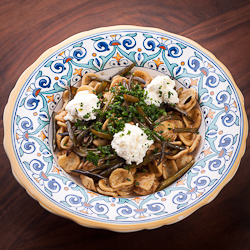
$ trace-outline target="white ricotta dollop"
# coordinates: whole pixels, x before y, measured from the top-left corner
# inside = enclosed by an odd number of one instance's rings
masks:
[[[74,123],[77,122],[77,119],[82,120],[89,121],[87,120],[92,120],[96,119],[96,113],[92,111],[95,109],[99,109],[100,107],[98,101],[99,103],[99,101],[98,97],[94,94],[90,94],[89,91],[85,90],[83,91],[79,91],[71,101],[66,105],[65,110],[66,110],[68,115],[64,116],[64,120],[68,120]]]
[[[178,94],[177,93],[174,89],[175,85],[175,81],[171,80],[169,76],[157,76],[146,86],[145,90],[147,93],[147,97],[148,97],[145,101],[147,105],[154,104],[158,107],[159,107],[162,102],[167,102],[167,101],[174,104],[179,102]]]
[[[112,148],[115,150],[118,155],[119,156],[125,159],[127,164],[131,164],[133,162],[137,163],[135,164],[139,164],[142,162],[148,148],[152,145],[154,141],[153,140],[149,140],[148,141],[147,136],[143,130],[136,125],[132,125],[128,123],[126,123],[124,128],[123,131],[117,132],[119,133],[114,134],[113,139],[111,143]]]

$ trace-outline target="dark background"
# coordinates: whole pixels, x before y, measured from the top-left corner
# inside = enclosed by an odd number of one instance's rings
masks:
[[[249,117],[250,107],[250,0],[224,0],[219,1],[211,0],[183,0],[105,1],[98,0],[84,1],[77,0],[71,1],[52,0],[48,1],[22,0],[18,1],[0,0],[0,105],[1,119],[0,135],[1,139],[0,184],[0,249],[6,250],[11,249],[118,249],[250,249],[250,196],[249,163],[250,155],[248,138],[246,152],[235,176],[211,203],[201,208],[193,214],[180,222],[153,230],[144,230],[139,232],[122,234],[104,230],[92,229],[82,227],[71,221],[52,214],[43,209],[37,201],[33,200],[12,176],[10,164],[2,145],[3,135],[3,110],[7,102],[8,96],[22,72],[36,60],[44,51],[76,33],[99,27],[122,24],[128,24],[160,28],[170,32],[183,35],[197,42],[210,51],[229,69],[245,98],[245,106]]]

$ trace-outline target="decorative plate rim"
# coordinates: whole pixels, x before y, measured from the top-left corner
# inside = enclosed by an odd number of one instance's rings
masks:
[[[153,229],[167,224],[171,224],[180,221],[194,212],[199,208],[207,204],[213,200],[227,183],[232,179],[238,168],[241,159],[244,154],[246,146],[246,141],[248,133],[248,123],[246,113],[244,106],[244,99],[231,74],[224,64],[223,64],[210,52],[197,43],[185,37],[178,35],[156,28],[127,25],[118,25],[116,26],[112,26],[99,28],[79,33],[72,36],[45,51],[34,63],[25,70],[19,78],[15,86],[11,92],[4,111],[4,147],[11,164],[13,174],[16,179],[26,190],[28,194],[39,202],[42,207],[55,214],[72,220],[81,225],[93,228],[102,228],[120,232],[130,232],[145,229]],[[198,202],[188,209],[170,217],[150,222],[129,224],[130,225],[122,224],[117,224],[100,222],[81,217],[66,210],[58,206],[41,194],[32,184],[27,178],[20,167],[15,155],[14,150],[11,143],[7,143],[11,140],[11,118],[15,103],[12,101],[17,99],[19,92],[25,81],[35,68],[39,66],[41,62],[54,52],[76,40],[82,38],[95,34],[115,30],[123,30],[126,29],[136,29],[163,33],[180,39],[194,46],[210,57],[215,62],[219,65],[231,81],[233,84],[242,105],[243,123],[243,134],[242,143],[237,157],[231,169],[219,185],[209,194],[202,200]]]

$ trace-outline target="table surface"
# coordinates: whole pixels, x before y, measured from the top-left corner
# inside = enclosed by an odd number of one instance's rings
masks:
[[[203,207],[187,218],[178,223],[151,230],[144,230],[139,232],[122,234],[109,231],[82,227],[73,222],[50,213],[41,207],[37,201],[33,200],[17,182],[12,174],[10,164],[3,148],[3,111],[10,93],[21,73],[31,64],[47,49],[76,33],[99,27],[122,24],[129,24],[150,27],[154,27],[185,36],[197,42],[210,51],[229,69],[245,98],[245,105],[248,116],[250,111],[250,72],[249,68],[250,46],[250,1],[224,0],[192,0],[186,1],[182,0],[106,1],[95,0],[87,1],[64,1],[0,0],[0,46],[1,50],[0,65],[0,79],[1,135],[0,216],[0,249],[71,249],[81,247],[87,249],[106,249],[110,248],[129,249],[155,249],[173,247],[180,249],[249,249],[250,241],[250,206],[249,163],[250,155],[248,138],[246,151],[235,177],[226,185],[213,202]]]

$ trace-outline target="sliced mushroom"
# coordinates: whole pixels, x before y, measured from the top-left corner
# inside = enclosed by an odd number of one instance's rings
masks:
[[[196,90],[192,88],[190,88],[182,91],[179,97],[179,104],[178,102],[177,106],[187,111],[191,110],[196,104],[196,101],[198,96]]]
[[[133,194],[133,189],[132,189],[128,191],[123,191],[119,190],[115,191],[117,192],[119,196],[125,197],[130,195]]]
[[[129,172],[134,176],[137,170],[137,168],[133,168],[129,169]]]
[[[100,179],[98,183],[99,188],[104,191],[109,192],[114,192],[114,191],[113,187],[112,189],[108,181],[108,179]]]
[[[93,179],[84,175],[80,175],[81,180],[84,187],[88,189],[96,192],[97,191],[95,186],[94,181]]]
[[[132,185],[120,188],[116,189],[113,190],[117,191],[128,192],[131,192],[132,191],[134,187],[134,182]]]
[[[173,160],[175,160],[188,153],[189,152],[189,148],[185,148],[187,149],[183,150],[172,156],[170,155],[166,155],[167,158]]]
[[[68,111],[62,111],[56,114],[58,115],[55,116],[55,120],[60,121],[64,123],[65,123],[65,121],[63,117],[66,116],[67,112]]]
[[[119,193],[115,192],[104,191],[98,187],[96,187],[98,193],[102,194],[106,196],[118,197],[117,196],[119,195],[117,194]]]
[[[178,168],[176,163],[175,160],[165,160],[165,162],[164,160],[162,164],[163,166],[163,178],[166,179],[170,177],[176,173],[178,172]]]
[[[97,167],[93,164],[87,161],[85,161],[82,167],[82,169],[89,171],[94,169],[95,168]]]
[[[81,83],[81,85],[88,85],[93,81],[91,77],[95,77],[99,78],[99,76],[97,74],[93,73],[85,73],[87,74],[83,75]]]
[[[116,76],[114,76],[110,85],[109,90],[109,91],[104,93],[103,95],[106,100],[109,100],[111,93],[111,88],[115,88],[118,87],[119,84],[123,82],[121,81],[126,81],[126,83],[128,83],[128,79],[124,77],[122,77],[118,75]]]
[[[128,186],[131,186],[134,182],[134,178],[132,174],[127,170],[126,169],[119,168],[115,170],[114,170],[109,177],[109,181],[110,185],[113,189],[122,189]]]
[[[67,173],[71,173],[70,169],[71,170],[76,170],[80,163],[80,157],[74,153],[72,152],[67,156],[66,154],[59,156],[58,161],[58,165],[64,169]]]
[[[153,183],[153,184],[149,190],[145,190],[140,188],[136,186],[134,187],[133,191],[138,194],[141,195],[148,195],[154,193],[159,185],[159,182],[155,179]]]
[[[57,131],[56,136],[56,141],[58,149],[61,150],[61,144],[62,136],[58,134],[65,132],[63,131],[65,131],[65,128],[64,127],[60,127]]]
[[[198,108],[196,108],[192,109],[192,110],[188,112],[188,115],[196,122],[193,122],[187,119],[187,117],[183,116],[183,120],[187,128],[197,128],[198,130],[199,126],[200,128],[201,122],[202,117],[201,112]]]
[[[189,133],[179,133],[178,135],[180,139],[185,145],[190,146],[192,145],[195,139],[196,135],[197,134]]]
[[[148,191],[152,186],[155,178],[155,174],[153,173],[137,173],[135,176],[135,183],[136,187],[143,189]]]
[[[172,129],[177,128],[182,128],[184,127],[183,123],[179,120],[168,120],[163,122],[153,130],[159,132],[164,131],[160,134],[167,140],[170,140],[171,142],[176,140],[178,133],[176,133],[172,132]]]
[[[171,142],[171,144],[180,146],[183,145],[182,141],[175,141]]]
[[[148,169],[149,167],[150,172],[155,174],[155,177],[159,177],[162,176],[163,167],[162,163],[159,165],[158,165],[156,160],[154,160],[154,161],[148,164]]]
[[[184,167],[194,158],[193,155],[184,155],[176,160],[176,164],[178,168],[178,170],[180,170]]]
[[[124,77],[120,76],[115,76],[112,81],[110,87],[110,88],[118,86],[121,82],[122,83],[123,80],[127,82],[125,83],[128,83],[128,79]]]
[[[140,70],[135,70],[133,73],[133,75],[141,78],[145,81],[145,86],[149,84],[151,82],[152,78],[146,71]]]
[[[95,86],[100,82],[98,82],[94,80],[90,82],[88,86],[91,86],[93,88],[97,87]]]
[[[84,163],[81,161],[82,162],[78,165],[77,170],[82,169],[82,167]],[[70,173],[75,176],[80,176],[80,173],[74,172]]]
[[[61,139],[61,144],[60,145],[62,149],[69,149],[72,144],[72,142],[69,137],[70,136],[64,136],[62,140]]]
[[[197,134],[196,134],[195,138],[193,142],[193,143],[189,149],[189,153],[193,152],[198,146],[200,142],[201,138],[201,135]]]
[[[85,90],[89,91],[90,94],[95,94],[94,89],[94,88],[88,85],[84,85],[80,87],[79,87],[77,91],[75,92],[77,93],[81,91],[85,91]]]
[[[57,157],[58,159],[59,157],[59,156],[63,155],[67,153],[67,150],[60,150],[62,151],[58,151],[56,155]]]
[[[67,126],[64,122],[58,121],[57,122],[58,126],[61,127],[67,128]]]

